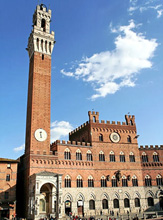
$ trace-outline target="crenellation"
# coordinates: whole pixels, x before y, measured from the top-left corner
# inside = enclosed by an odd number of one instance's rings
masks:
[[[126,123],[124,122],[122,122],[122,125],[126,125]]]
[[[112,121],[112,124],[115,125],[116,124],[115,121]]]
[[[101,120],[101,123],[104,124],[106,122],[103,120]]]
[[[145,149],[148,149],[150,147],[147,145],[145,145]]]
[[[107,124],[110,124],[110,121],[106,121]]]
[[[119,121],[117,121],[117,125],[121,125],[121,122]]]
[[[71,141],[72,145],[76,145],[76,141],[72,141],[72,143]]]
[[[152,145],[150,145],[149,148],[152,149],[155,147]]]

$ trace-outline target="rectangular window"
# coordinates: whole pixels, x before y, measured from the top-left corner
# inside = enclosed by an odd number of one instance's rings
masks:
[[[6,177],[6,181],[10,181],[10,174],[7,174]]]

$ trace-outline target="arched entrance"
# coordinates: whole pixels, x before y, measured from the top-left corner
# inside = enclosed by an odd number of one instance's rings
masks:
[[[160,210],[163,210],[163,198],[162,195],[159,199]]]
[[[72,201],[68,200],[66,201],[65,202],[65,214],[69,215],[70,212],[72,212],[71,209],[71,202]]]
[[[83,216],[83,214],[84,206],[83,208],[84,205],[82,200],[78,200],[77,203],[78,215]]]
[[[54,189],[54,186],[52,184],[48,183],[47,183],[43,185],[40,190],[39,206],[39,214],[41,214],[45,216],[48,216],[55,211],[52,211],[55,209],[52,206],[52,193]]]

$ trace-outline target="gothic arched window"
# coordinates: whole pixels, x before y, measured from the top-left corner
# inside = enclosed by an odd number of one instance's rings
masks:
[[[130,206],[130,202],[128,198],[125,198],[124,201],[124,206],[125,208],[129,208]]]
[[[95,210],[95,201],[93,200],[89,200],[89,209],[91,210]]]
[[[117,180],[115,176],[113,176],[111,182],[112,180],[112,187],[117,187]]]
[[[158,186],[162,186],[163,185],[163,181],[162,176],[158,174],[156,178],[157,187]]]
[[[94,181],[92,176],[89,176],[88,179],[88,187],[94,187]]]
[[[142,154],[142,162],[148,162],[148,157],[144,151]]]
[[[81,176],[79,175],[78,174],[77,181],[77,187],[83,187],[83,181]]]
[[[125,162],[125,156],[123,152],[121,150],[120,154],[119,158],[120,156],[120,162]]]
[[[102,202],[102,209],[108,209],[108,200],[107,199],[103,199]]]
[[[134,156],[133,152],[130,152],[129,158],[130,162],[135,162],[135,154]]]
[[[71,154],[69,149],[67,147],[64,152],[64,159],[70,160],[71,158]]]
[[[80,150],[78,149],[76,152],[76,160],[82,160],[82,155]]]
[[[148,175],[146,175],[145,178],[145,186],[152,186],[151,177]]]
[[[71,179],[69,175],[68,174],[65,178],[65,186],[66,188],[70,188],[71,186]]]
[[[111,151],[109,156],[110,158],[110,162],[115,162],[115,155],[113,151]]]
[[[107,187],[107,183],[106,178],[107,177],[103,176],[101,178],[101,187]]]
[[[90,150],[88,150],[87,153],[87,161],[93,161],[93,159],[92,154]]]
[[[119,200],[118,199],[114,199],[113,202],[113,207],[115,208],[119,208]]]
[[[99,156],[99,161],[105,161],[105,156],[103,152],[104,151],[100,151]]]
[[[127,176],[122,176],[122,187],[128,187],[128,181],[126,177]]]
[[[155,153],[154,151],[153,156],[153,162],[159,162],[159,156],[156,151]]]
[[[135,198],[135,207],[140,207],[140,199],[139,198]]]
[[[132,178],[132,185],[134,186],[138,186],[138,181],[136,176],[134,175]]]

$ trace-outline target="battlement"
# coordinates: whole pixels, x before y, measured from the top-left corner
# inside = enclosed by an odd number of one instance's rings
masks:
[[[119,121],[115,122],[115,121],[110,122],[110,121],[101,120],[101,123],[99,120],[99,112],[91,111],[93,112],[89,111],[88,113],[89,119],[89,123],[98,123],[105,124],[120,125],[127,125],[134,126],[135,124],[135,116],[133,115],[125,115],[126,122],[122,122],[122,123]]]
[[[47,9],[46,5],[42,4],[38,5],[37,5],[36,9],[39,10],[44,11],[42,12],[46,12],[50,14],[51,14],[51,10],[49,9]]]
[[[90,147],[92,145],[90,143],[86,142],[71,141],[66,141],[64,140],[60,141],[62,140],[57,140],[51,144],[50,147],[52,147],[58,144],[63,145],[69,145],[82,146],[86,146]]]
[[[139,149],[140,150],[149,149],[147,150],[156,149],[163,149],[163,145],[158,146],[160,145],[147,145],[143,146],[141,145]]]
[[[75,133],[85,127],[89,124],[88,120],[87,122],[83,124],[69,133],[69,135],[71,135]]]

